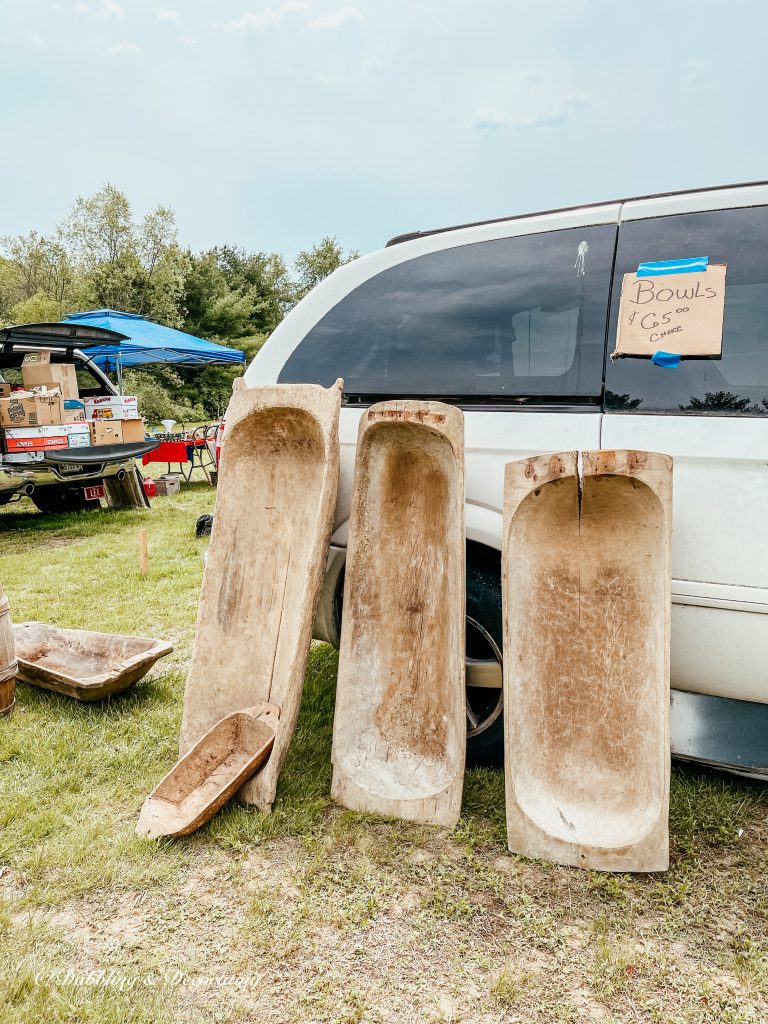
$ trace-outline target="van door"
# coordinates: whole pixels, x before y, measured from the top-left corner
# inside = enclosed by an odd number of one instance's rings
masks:
[[[726,264],[722,356],[682,359],[676,368],[661,368],[647,358],[623,357],[607,364],[603,448],[637,448],[668,453],[674,457],[671,685],[680,690],[768,703],[768,371],[768,206],[651,216],[638,204],[642,219],[625,219],[620,228],[612,298],[609,350],[615,346],[621,279],[644,262],[708,256],[710,263]],[[669,337],[658,347],[674,353],[674,342]],[[631,203],[624,212],[633,217]]]

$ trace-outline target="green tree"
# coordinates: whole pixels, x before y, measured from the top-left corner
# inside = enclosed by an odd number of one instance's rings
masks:
[[[277,254],[249,253],[240,248],[223,245],[197,255],[188,253],[189,268],[185,282],[185,328],[193,333],[221,339],[236,338],[273,331],[292,303],[294,290],[283,258]]]
[[[64,303],[47,295],[42,291],[38,291],[34,295],[15,304],[10,310],[9,323],[15,324],[36,323],[50,323],[59,321],[66,311]]]
[[[233,288],[220,264],[215,249],[196,256],[188,252],[188,272],[186,276],[184,293],[185,315],[184,326],[189,332],[207,337],[229,338],[242,336],[248,332],[250,319],[254,311],[254,300],[249,290],[244,291]]]
[[[204,420],[207,416],[202,403],[188,401],[178,395],[182,385],[182,381],[177,372],[169,367],[155,365],[152,369],[136,368],[127,370],[124,375],[124,393],[137,396],[139,409],[149,424],[156,424],[167,418],[174,418],[177,422],[187,424]]]
[[[158,206],[138,223],[133,222],[130,204],[124,193],[108,183],[91,197],[79,197],[59,230],[62,243],[71,261],[87,282],[94,305],[142,314],[171,326],[180,326],[182,319],[184,280],[187,269],[187,258],[178,245],[174,212],[166,207]]]
[[[81,283],[65,248],[57,237],[49,238],[31,230],[27,235],[2,238],[0,245],[6,254],[5,258],[0,258],[0,318],[5,324],[19,322],[19,316],[29,316],[29,311],[40,305],[41,297],[49,300],[51,304],[48,309],[63,308],[78,295]],[[27,312],[16,313],[14,308],[33,299],[37,302],[31,307],[23,307]]]
[[[351,250],[345,254],[336,237],[327,236],[309,250],[300,251],[295,260],[294,267],[298,277],[295,294],[296,300],[300,299],[320,282],[339,267],[359,258],[359,252]]]

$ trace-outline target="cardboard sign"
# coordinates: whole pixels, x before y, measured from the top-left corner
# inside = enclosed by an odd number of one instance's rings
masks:
[[[657,276],[632,273],[623,275],[616,348],[613,356],[652,356],[659,351],[687,356],[721,356],[725,291],[726,264],[711,264],[702,272],[664,273]]]

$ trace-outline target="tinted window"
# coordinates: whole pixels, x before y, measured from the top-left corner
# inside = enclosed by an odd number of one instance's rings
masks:
[[[608,295],[616,228],[608,226],[576,229],[470,244],[421,256],[380,273],[344,298],[310,331],[286,363],[278,379],[282,382],[315,382],[327,386],[343,376],[347,395],[407,395],[455,397],[599,397],[601,392]]]
[[[606,375],[606,405],[608,409],[644,412],[707,413],[741,415],[768,415],[768,208],[752,208],[708,213],[690,214],[626,223],[620,230],[612,303],[610,347],[615,343],[619,300],[623,274],[636,270],[640,262],[708,255],[710,262],[727,264],[722,356],[682,360],[675,370],[655,367],[648,359],[625,357],[608,364]]]

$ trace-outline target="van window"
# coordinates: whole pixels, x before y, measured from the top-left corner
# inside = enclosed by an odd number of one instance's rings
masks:
[[[608,365],[606,372],[606,409],[652,413],[740,415],[768,415],[768,208],[759,207],[673,216],[625,223],[620,230],[611,308],[610,350],[615,344],[622,275],[637,270],[639,262],[707,256],[711,263],[727,264],[722,356],[682,359],[677,369],[658,368],[644,358],[623,357]]]
[[[381,272],[345,297],[311,329],[284,365],[278,381],[330,384],[342,376],[347,396],[428,396],[450,398],[502,399],[519,397],[598,400],[602,392],[602,375],[610,275],[616,231],[615,226],[598,226],[474,243],[420,256]]]

